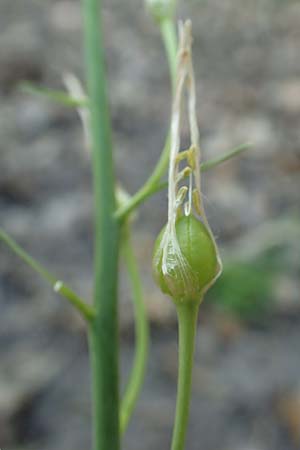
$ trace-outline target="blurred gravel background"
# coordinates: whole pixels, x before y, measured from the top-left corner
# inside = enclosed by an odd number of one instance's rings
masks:
[[[249,2],[234,0],[187,0],[181,2],[180,17],[193,17],[194,52],[198,91],[199,120],[205,158],[214,157],[240,143],[251,140],[255,145],[254,150],[206,174],[204,180],[208,215],[223,251],[225,266],[228,259],[238,267],[246,261],[253,271],[268,254],[259,278],[237,278],[237,270],[231,273],[238,286],[220,282],[203,307],[200,319],[190,425],[187,450],[295,450],[300,448],[300,248],[299,228],[300,153],[300,2],[291,0],[253,0]],[[19,82],[25,79],[41,85],[61,89],[63,72],[73,72],[83,80],[80,4],[78,0],[0,0],[0,225],[37,258],[89,299],[92,291],[92,210],[90,160],[84,149],[82,131],[76,113],[42,99],[23,94],[17,89]],[[90,447],[90,416],[88,356],[83,323],[65,302],[58,297],[0,243],[0,446],[2,450],[82,450]],[[133,192],[143,183],[159,155],[167,128],[170,106],[168,71],[158,32],[140,0],[108,0],[103,3],[117,176],[128,191]],[[124,442],[124,450],[168,449],[175,402],[176,368],[176,323],[171,302],[162,296],[153,284],[150,265],[153,240],[166,218],[166,196],[163,192],[142,207],[135,228],[136,247],[152,329],[152,343],[145,387]],[[130,295],[124,269],[120,280],[122,360],[122,385],[130,368],[134,341]],[[239,297],[245,287],[250,306],[271,303],[264,313],[258,308],[242,317],[226,305],[218,306],[218,299]],[[276,258],[276,269],[266,290],[263,282]]]

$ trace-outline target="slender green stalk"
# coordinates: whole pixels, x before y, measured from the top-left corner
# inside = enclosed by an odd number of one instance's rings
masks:
[[[115,214],[116,219],[120,221],[124,221],[133,210],[145,200],[157,185],[167,169],[169,157],[170,145],[169,137],[168,137],[165,144],[164,148],[154,170],[149,178],[141,188],[123,205],[118,208]]]
[[[203,172],[211,169],[229,160],[238,155],[246,150],[250,149],[253,145],[254,144],[249,143],[245,143],[236,147],[231,150],[220,156],[205,162],[201,164],[201,171]]]
[[[0,239],[16,254],[29,266],[40,275],[48,282],[54,287],[55,283],[59,280],[55,277],[36,260],[27,253],[24,249],[20,247],[20,245],[9,236],[4,230],[0,229]]]
[[[172,89],[174,93],[175,88],[176,76],[177,52],[177,40],[176,29],[174,21],[172,17],[165,17],[159,22],[161,34],[162,36],[168,61],[170,75],[172,84]]]
[[[95,311],[93,307],[89,305],[84,301],[67,285],[61,280],[57,280],[53,287],[54,291],[62,296],[68,300],[72,305],[76,307],[76,308],[86,320],[91,321],[95,318]]]
[[[37,96],[42,97],[53,102],[61,104],[64,106],[73,108],[84,107],[88,107],[88,98],[77,99],[73,97],[67,93],[63,91],[57,90],[53,90],[35,85],[27,82],[20,83],[20,90],[25,93]]]
[[[167,169],[168,165],[170,149],[170,138],[168,133],[165,144],[159,159],[152,173],[145,183],[130,199],[126,204],[117,209],[115,216],[118,220],[125,220],[132,210],[133,210],[146,199],[155,187],[160,181]],[[172,84],[172,88],[173,90],[175,85],[176,71],[177,40],[174,22],[171,18],[164,18],[159,22],[162,38],[164,43],[168,61],[170,77]]]
[[[86,320],[90,321],[94,317],[95,313],[93,308],[89,305],[82,299],[66,284],[62,281],[58,279],[45,268],[35,259],[31,256],[12,239],[4,230],[0,229],[0,238],[12,251],[45,280],[51,285],[54,291],[58,293],[69,301],[78,311]]]
[[[120,422],[121,435],[126,429],[134,408],[143,383],[147,360],[149,341],[149,333],[145,307],[143,297],[142,287],[137,263],[132,246],[129,227],[126,227],[123,243],[123,251],[126,264],[131,283],[134,308],[135,322],[135,337],[136,343],[134,361],[128,383],[121,403]]]
[[[171,450],[184,450],[185,440],[187,427],[189,416],[192,373],[194,356],[195,340],[199,302],[189,302],[182,304],[176,305],[178,317],[179,331],[179,362],[178,375],[177,398],[176,411]]]
[[[93,173],[95,220],[94,305],[97,314],[90,327],[89,335],[92,375],[93,428],[93,450],[119,450],[119,398],[118,375],[118,336],[117,303],[118,255],[119,243],[119,225],[114,217],[115,203],[115,183],[113,169],[111,128],[106,85],[101,15],[101,0],[82,0],[84,20],[84,30],[88,95],[90,105]]]

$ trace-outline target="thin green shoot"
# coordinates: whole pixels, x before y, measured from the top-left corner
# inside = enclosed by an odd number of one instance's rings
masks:
[[[149,330],[144,301],[141,281],[138,266],[132,245],[129,226],[125,225],[123,241],[123,254],[131,284],[134,309],[135,323],[135,337],[136,343],[134,360],[129,379],[121,404],[120,419],[120,431],[122,435],[126,429],[135,406],[143,383],[146,367],[149,342]]]
[[[2,229],[0,229],[0,239],[19,257],[29,266],[36,272],[46,281],[50,284],[53,290],[68,300],[79,312],[85,319],[89,321],[92,320],[95,314],[93,307],[89,305],[81,298],[65,283],[59,279],[58,279],[46,269],[43,267],[44,266],[31,256],[14,240]]]
[[[88,99],[86,98],[78,99],[73,97],[67,93],[63,91],[57,90],[53,90],[43,87],[37,86],[31,83],[27,82],[22,82],[19,86],[21,92],[37,96],[42,97],[53,102],[58,103],[66,107],[76,108],[81,107],[88,107]]]

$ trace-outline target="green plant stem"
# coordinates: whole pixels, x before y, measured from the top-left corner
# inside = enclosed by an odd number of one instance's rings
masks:
[[[76,108],[81,107],[88,107],[88,98],[77,99],[73,97],[67,93],[63,91],[57,90],[53,90],[35,85],[31,83],[27,82],[22,82],[19,86],[20,90],[25,93],[41,97],[53,102],[58,103],[66,107]]]
[[[45,268],[35,259],[31,256],[10,237],[4,230],[0,229],[0,238],[12,251],[45,280],[50,284],[56,293],[58,293],[69,301],[78,311],[85,319],[89,321],[92,320],[95,315],[94,309],[89,305],[81,298],[66,284],[62,281],[58,279]]]
[[[146,199],[155,187],[159,182],[161,178],[164,174],[166,170],[168,165],[170,146],[170,142],[168,137],[158,162],[154,170],[151,175],[142,187],[123,205],[119,207],[115,213],[116,219],[120,221],[124,221],[132,211]]]
[[[220,156],[202,163],[201,166],[201,171],[203,172],[211,169],[229,160],[238,155],[246,150],[250,149],[254,145],[251,143],[244,143],[223,154]]]
[[[167,57],[168,61],[169,69],[173,93],[175,89],[176,75],[177,53],[177,40],[176,29],[173,17],[165,17],[159,22],[162,39],[164,44]]]
[[[122,435],[126,429],[136,403],[144,378],[147,360],[149,341],[149,331],[142,289],[138,267],[132,245],[129,227],[126,225],[125,234],[123,242],[123,252],[131,284],[135,319],[135,341],[136,339],[135,353],[133,365],[127,386],[121,403],[120,422],[120,429]]]
[[[170,137],[168,133],[165,144],[158,161],[152,173],[143,186],[130,198],[126,204],[117,209],[115,216],[118,220],[122,221],[140,204],[145,200],[160,181],[167,169],[168,165],[170,149]],[[176,75],[177,38],[174,22],[171,18],[164,18],[159,23],[161,33],[167,56],[172,87],[174,90]]]
[[[93,431],[93,450],[119,450],[120,445],[119,432],[119,397],[118,374],[118,331],[117,308],[118,254],[120,232],[118,223],[114,217],[115,203],[115,184],[113,168],[111,128],[106,86],[103,39],[102,35],[101,0],[82,0],[84,20],[84,34],[88,95],[90,107],[90,125],[91,131],[95,221],[94,278],[94,305],[96,316],[89,329],[89,339],[92,375]]]
[[[179,358],[178,375],[177,398],[175,421],[173,433],[171,450],[183,450],[185,445],[185,440],[189,414],[192,374],[194,356],[195,340],[199,303],[200,302],[190,302],[176,305],[179,329]]]

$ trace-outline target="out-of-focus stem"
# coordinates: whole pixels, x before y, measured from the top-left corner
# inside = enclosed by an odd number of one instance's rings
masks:
[[[90,132],[92,144],[92,161],[95,217],[94,224],[95,241],[94,248],[94,306],[96,314],[89,328],[89,338],[92,378],[93,428],[93,450],[119,450],[119,398],[118,375],[118,343],[117,296],[118,264],[119,238],[119,224],[114,216],[115,206],[115,183],[113,167],[112,142],[110,117],[107,96],[101,14],[102,1],[98,0],[82,0],[84,20],[84,39],[88,94],[90,110]]]
[[[135,353],[133,366],[131,372],[121,405],[120,416],[120,425],[121,435],[125,431],[133,411],[141,388],[143,383],[147,360],[149,340],[149,333],[141,282],[137,263],[132,246],[129,227],[125,225],[123,243],[123,252],[130,280],[131,284],[134,309],[135,323]]]

